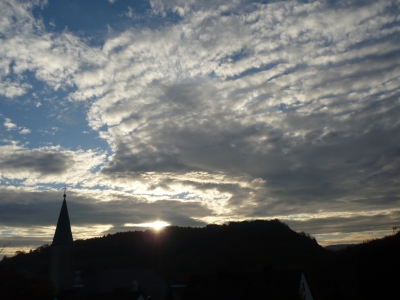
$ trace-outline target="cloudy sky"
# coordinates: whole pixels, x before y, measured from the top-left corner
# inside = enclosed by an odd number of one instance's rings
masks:
[[[355,242],[390,234],[394,225],[400,225],[400,1],[344,1],[158,0],[101,0],[97,1],[67,0],[1,0],[0,9],[0,243],[12,242],[6,252],[10,254],[19,249],[29,249],[51,242],[62,201],[62,186],[68,186],[67,198],[74,238],[84,238],[140,228],[141,224],[159,220],[178,226],[196,226],[242,220],[279,218],[297,231],[303,230],[315,236],[321,245]]]

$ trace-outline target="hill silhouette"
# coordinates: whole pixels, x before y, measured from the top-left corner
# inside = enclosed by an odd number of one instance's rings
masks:
[[[307,267],[308,272],[312,274],[312,278],[318,286],[318,291],[321,292],[321,299],[400,299],[400,276],[399,272],[400,266],[400,233],[379,239],[367,241],[360,244],[354,245],[338,251],[329,251],[328,255],[318,257],[310,264]]]
[[[312,238],[304,234],[299,234],[290,229],[287,225],[278,220],[266,221],[256,221],[233,222],[223,225],[208,225],[203,228],[169,226],[158,232],[153,230],[127,232],[123,232],[98,238],[74,241],[74,266],[76,270],[84,270],[88,272],[95,272],[100,269],[117,268],[115,267],[152,269],[158,272],[170,281],[185,280],[190,274],[213,272],[220,270],[231,271],[252,271],[269,264],[275,267],[298,266],[318,255],[327,252]],[[0,264],[0,268],[11,266],[27,269],[35,273],[43,273],[43,266],[47,264],[50,247],[45,245],[27,254],[21,252],[11,258],[4,259]]]
[[[400,299],[399,294],[399,277],[396,273],[400,266],[400,234],[398,234],[352,246],[338,251],[329,251],[318,245],[315,239],[304,233],[297,233],[278,220],[257,220],[255,221],[233,222],[223,225],[210,225],[200,228],[170,226],[158,232],[153,230],[129,232],[123,232],[92,239],[74,241],[74,270],[83,270],[83,281],[100,270],[115,269],[152,269],[170,283],[185,283],[192,276],[198,274],[209,274],[221,272],[232,273],[242,273],[259,271],[267,268],[280,270],[291,269],[303,269],[315,299]],[[28,274],[33,274],[38,278],[46,279],[48,275],[48,266],[51,246],[45,245],[27,253],[19,252],[13,257],[3,259],[0,263],[0,274],[12,269],[21,270]]]

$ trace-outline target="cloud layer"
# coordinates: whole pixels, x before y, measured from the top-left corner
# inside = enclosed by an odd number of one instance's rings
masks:
[[[41,18],[32,16],[32,8],[46,3],[9,1],[2,3],[0,31],[3,45],[0,50],[0,92],[5,99],[20,99],[35,91],[36,81],[46,86],[42,94],[62,91],[61,104],[68,107],[84,104],[87,123],[109,145],[110,153],[100,149],[70,149],[62,145],[37,148],[12,140],[1,145],[0,162],[3,190],[21,184],[25,192],[36,186],[44,188],[55,183],[74,187],[74,197],[101,209],[101,217],[91,216],[91,224],[113,224],[115,229],[123,223],[154,222],[155,214],[145,214],[145,210],[166,211],[161,220],[180,225],[192,225],[241,219],[277,217],[300,220],[290,224],[316,234],[380,231],[399,220],[397,213],[391,212],[399,203],[398,183],[400,166],[399,105],[400,70],[399,3],[394,1],[331,3],[325,0],[302,3],[294,1],[274,1],[267,3],[244,1],[156,1],[150,1],[150,16],[161,16],[161,23],[153,27],[133,26],[118,33],[111,26],[102,46],[92,46],[89,40],[69,31],[49,32]],[[391,222],[371,227],[365,225],[371,220],[362,216],[369,212],[372,218],[389,218]],[[4,113],[4,132],[12,132],[19,123]],[[131,211],[132,201],[142,208],[134,220],[126,220],[124,212]],[[28,137],[32,135],[30,128],[17,128]],[[329,222],[323,233],[316,222]],[[168,19],[170,15],[178,16],[173,22]],[[106,198],[110,205],[101,202],[99,198]],[[23,195],[14,191],[16,199]],[[348,217],[342,227],[343,215]],[[121,18],[133,19],[122,14]]]

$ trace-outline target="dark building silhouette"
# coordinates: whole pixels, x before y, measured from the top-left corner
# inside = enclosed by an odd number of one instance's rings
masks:
[[[74,280],[72,262],[72,250],[73,240],[70,223],[66,200],[66,194],[64,193],[64,198],[57,224],[51,248],[50,273],[50,277],[57,294],[65,290],[73,288]]]
[[[118,299],[141,300],[149,299],[156,300],[171,300],[170,293],[168,284],[159,276],[154,272],[150,270],[117,269],[116,269],[112,270],[104,270],[98,272],[86,281],[85,290],[89,300],[93,299],[96,300],[113,300]]]
[[[299,269],[287,270],[282,271],[266,269],[262,272],[229,273],[221,272],[213,274],[204,274],[194,275],[189,281],[184,292],[183,300],[236,300],[259,299],[294,300],[313,300],[313,298],[303,272]]]

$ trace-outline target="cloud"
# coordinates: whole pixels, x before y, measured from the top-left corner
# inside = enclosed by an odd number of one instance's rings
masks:
[[[218,8],[227,11],[231,10],[235,8],[237,9],[241,7],[249,4],[254,1],[246,0],[238,0],[232,1],[218,0],[214,1],[204,0],[188,0],[190,1],[176,0],[169,1],[161,0],[149,0],[150,4],[154,12],[165,16],[167,12],[171,11],[171,10],[177,13],[181,16],[183,16],[187,13],[192,10],[205,9],[216,9]]]
[[[104,215],[103,225],[113,224],[112,230],[126,223],[142,223],[154,221],[155,215],[147,212],[147,207],[177,206],[162,216],[180,224],[196,224],[253,218],[301,216],[306,221],[310,216],[328,214],[336,223],[335,214],[350,213],[355,221],[362,211],[388,212],[400,202],[397,195],[400,163],[398,118],[400,75],[398,4],[394,2],[350,2],[344,5],[327,1],[251,3],[247,1],[158,1],[151,1],[152,13],[160,15],[176,14],[180,16],[175,23],[163,18],[156,29],[135,27],[107,36],[102,47],[90,46],[90,42],[69,32],[48,33],[40,19],[35,19],[31,13],[32,5],[10,1],[0,7],[5,16],[0,32],[4,32],[0,78],[8,88],[2,89],[8,98],[25,94],[31,87],[28,72],[52,89],[65,91],[64,106],[76,106],[77,100],[83,104],[89,126],[107,142],[112,152],[110,156],[99,150],[74,151],[61,147],[29,149],[25,146],[11,145],[1,146],[0,163],[4,180],[21,180],[28,186],[64,183],[81,189],[80,194],[90,194],[90,189],[101,188],[105,198],[111,201],[116,190],[125,197],[129,193],[146,208],[143,219],[129,220],[122,216],[118,224]],[[6,129],[17,129],[17,125],[6,119]],[[127,201],[113,204],[129,211]],[[365,231],[369,229],[352,222],[348,225]],[[203,215],[187,208],[191,205],[200,209]],[[346,228],[338,226],[335,230],[346,232]]]
[[[67,166],[71,159],[67,156],[59,153],[48,153],[32,152],[27,155],[21,154],[14,155],[9,157],[1,162],[1,166],[3,170],[28,170],[33,172],[37,172],[43,174],[58,174],[62,172]]]
[[[9,98],[13,98],[25,94],[30,87],[31,89],[31,85],[24,83],[16,82],[12,82],[9,80],[5,79],[4,81],[0,83],[0,94],[5,96]]]
[[[17,125],[13,123],[12,124],[12,120],[8,118],[5,118],[4,126],[6,127],[8,131],[12,130],[13,129],[17,129]]]
[[[18,129],[20,134],[28,134],[32,131],[27,128],[22,126],[18,126],[14,123],[12,121],[10,118],[5,118],[4,125],[5,128],[6,126],[7,131],[16,130]]]
[[[32,131],[27,128],[23,127],[19,129],[22,129],[18,132],[21,134],[28,134]]]
[[[85,233],[84,227],[103,226],[107,232],[116,232],[127,223],[133,223],[137,224],[157,220],[161,220],[175,225],[186,226],[202,226],[206,224],[197,219],[213,213],[200,203],[180,201],[158,201],[149,203],[140,198],[130,195],[122,194],[115,191],[87,190],[72,189],[67,194],[68,208],[72,226],[78,229],[73,233],[76,238]],[[0,202],[1,210],[1,218],[0,225],[3,231],[3,237],[7,231],[10,236],[18,235],[25,236],[29,235],[40,236],[40,230],[44,230],[44,236],[52,236],[62,202],[62,192],[53,190],[43,191],[26,188],[17,189],[1,187],[3,197]],[[25,228],[38,228],[38,232],[29,231]],[[17,229],[26,231],[18,234]]]
[[[343,233],[368,232],[373,230],[380,231],[386,231],[389,235],[392,231],[392,227],[398,223],[400,219],[400,213],[397,209],[396,211],[383,212],[369,215],[345,215],[341,216],[339,213],[336,217],[318,218],[314,218],[303,221],[299,221],[283,220],[292,228],[297,228],[297,230],[305,231],[314,235],[316,234]]]
[[[79,183],[83,183],[91,177],[91,170],[103,163],[106,156],[106,152],[89,150],[87,151],[79,150],[75,151],[67,150],[63,150],[58,146],[52,146],[33,149],[29,149],[16,143],[10,143],[0,147],[0,164],[1,168],[0,175],[6,180],[23,180],[23,184],[27,185],[31,185],[55,183],[70,184],[75,185]]]
[[[74,238],[84,238],[128,230],[124,223],[139,224],[157,220],[162,220],[174,225],[199,227],[207,225],[200,218],[214,214],[205,206],[198,202],[165,200],[150,203],[134,196],[112,191],[71,189],[67,194],[68,207]],[[62,190],[54,190],[42,191],[29,188],[19,188],[1,187],[2,198],[0,202],[0,224],[2,240],[10,240],[14,241],[14,237],[26,239],[26,243],[32,248],[39,246],[52,240],[62,199]],[[336,215],[326,216],[317,214],[313,217],[295,220],[283,219],[294,231],[304,231],[317,237],[319,242],[325,245],[335,242],[360,242],[364,239],[371,238],[379,232],[391,233],[392,226],[397,224],[399,219],[399,210],[369,212],[364,214],[352,213],[341,213]]]
[[[162,220],[175,225],[200,227],[207,224],[197,219],[213,213],[200,203],[177,201],[159,201],[151,203],[134,196],[122,195],[116,191],[86,190],[73,189],[67,192],[67,200],[73,235],[74,239],[84,239],[107,234],[130,230],[124,223],[144,223],[156,220]],[[12,242],[9,248],[2,254],[11,255],[18,250],[28,251],[47,243],[51,243],[62,202],[62,191],[53,189],[45,191],[29,188],[0,187],[2,196],[0,200],[0,241],[5,243]],[[148,228],[135,228],[135,230],[144,230]]]
[[[241,2],[243,13],[226,15],[226,8],[212,9],[205,5],[189,6],[190,14],[184,14],[182,22],[157,31],[132,29],[106,41],[102,52],[109,57],[109,62],[92,71],[79,74],[79,89],[70,97],[78,99],[97,97],[88,114],[89,123],[94,130],[106,128],[101,134],[115,150],[110,162],[101,172],[105,177],[137,179],[137,174],[147,174],[158,188],[167,190],[172,187],[163,178],[172,173],[180,177],[181,189],[193,191],[201,200],[206,183],[201,186],[193,183],[189,174],[200,172],[211,174],[220,172],[229,178],[240,174],[247,183],[227,185],[223,181],[210,185],[216,192],[215,198],[228,198],[224,205],[231,217],[260,217],[316,211],[321,208],[334,211],[359,210],[365,205],[371,209],[392,207],[398,200],[395,195],[398,164],[397,144],[398,134],[397,108],[398,104],[399,44],[393,40],[399,29],[395,22],[396,16],[386,10],[388,4],[375,3],[364,6],[332,7],[327,3],[315,2],[304,4],[289,2],[249,5]],[[251,183],[259,178],[264,183],[254,188]]]
[[[92,49],[88,47],[84,41],[68,32],[64,32],[60,34],[50,33],[46,32],[45,27],[41,19],[35,19],[31,12],[34,7],[46,5],[46,1],[35,1],[20,3],[19,1],[10,0],[1,2],[0,7],[3,17],[0,27],[0,31],[2,35],[2,46],[0,52],[0,56],[2,60],[0,64],[0,78],[2,83],[0,85],[0,93],[8,97],[12,98],[23,95],[32,87],[28,80],[28,72],[33,73],[35,78],[45,83],[55,90],[62,89],[73,86],[73,76],[81,67],[80,62],[90,63],[90,61],[95,62],[99,60],[96,56],[97,49]]]

